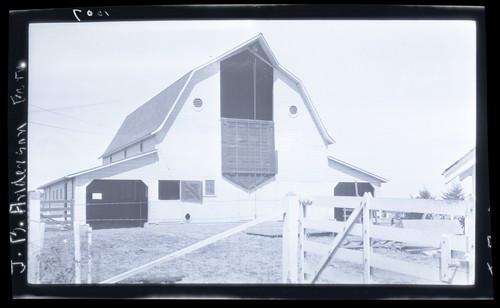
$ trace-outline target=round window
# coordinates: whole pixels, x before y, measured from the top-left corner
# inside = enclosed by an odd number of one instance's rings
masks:
[[[298,113],[298,109],[297,106],[293,105],[292,104],[289,108],[289,112],[290,116],[295,117],[296,117]]]
[[[199,98],[195,98],[193,101],[193,106],[196,111],[200,111],[203,107],[203,101]]]

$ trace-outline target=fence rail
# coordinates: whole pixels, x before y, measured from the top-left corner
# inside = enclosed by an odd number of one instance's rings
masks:
[[[55,225],[62,224],[66,224],[73,225],[74,215],[74,200],[40,200],[40,217],[45,223]]]
[[[372,279],[372,269],[377,268],[445,284],[465,284],[469,285],[474,283],[475,229],[475,207],[474,200],[448,202],[450,201],[412,199],[372,198],[369,193],[362,197],[314,197],[299,201],[296,196],[289,196],[285,202],[287,209],[283,226],[283,282],[315,283],[330,261],[346,261],[363,265],[363,283],[370,283]],[[397,213],[411,213],[440,214],[444,225],[459,225],[457,217],[463,217],[463,230],[460,235],[453,231],[431,230],[423,228],[419,229],[415,226],[426,225],[422,219],[419,223],[413,223],[410,229],[380,224],[375,218],[378,211]],[[378,254],[373,250],[375,241],[399,243],[410,246],[439,250],[438,266],[420,264]],[[317,206],[334,209],[335,207],[354,208],[353,212],[347,221],[343,222],[328,219],[320,215],[308,215],[308,208]],[[321,243],[313,240],[310,235],[319,231],[334,235],[332,243]],[[363,246],[350,247],[342,245],[347,234],[356,237]],[[464,257],[458,259],[453,257],[452,251],[461,252]],[[314,263],[311,255],[320,256],[320,261]]]

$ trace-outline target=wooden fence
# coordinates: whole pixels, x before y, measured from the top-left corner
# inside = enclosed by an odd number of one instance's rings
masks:
[[[362,197],[316,197],[300,200],[295,196],[287,196],[286,203],[287,211],[283,226],[283,282],[300,283],[315,283],[331,261],[346,261],[363,265],[363,283],[372,283],[372,269],[377,268],[446,284],[464,284],[469,285],[474,283],[475,244],[475,206],[473,200],[461,201],[428,200],[420,199],[406,199],[372,198],[369,193]],[[391,214],[400,213],[438,214],[443,224],[453,222],[460,226],[458,218],[463,218],[463,235],[453,232],[445,233],[427,228],[417,229],[396,227],[390,224],[383,224],[375,218],[382,212]],[[391,241],[402,244],[436,249],[439,253],[439,266],[431,266],[385,256],[374,252],[374,241]],[[344,223],[319,216],[308,215],[308,210],[314,207],[327,207],[333,212],[335,207],[355,209]],[[352,249],[342,245],[347,235],[358,237],[363,242],[361,249]],[[311,235],[316,232],[322,232],[334,236],[332,242],[327,244],[315,241]]]
[[[74,200],[40,200],[40,215],[41,221],[47,224],[47,228],[58,228],[58,229],[66,227],[70,228],[73,226]]]

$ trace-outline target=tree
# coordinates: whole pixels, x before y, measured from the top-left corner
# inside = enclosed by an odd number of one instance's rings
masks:
[[[465,193],[463,188],[460,183],[455,183],[457,184],[453,184],[451,188],[447,191],[442,193],[442,196],[441,196],[443,200],[464,200],[465,198]],[[461,216],[457,217],[457,218],[462,228],[463,231],[464,229],[464,222],[465,216]]]
[[[419,194],[416,197],[416,199],[434,199],[437,197],[434,195],[432,195],[430,191],[425,187],[421,190],[419,190]],[[425,216],[425,217],[429,216],[422,213],[410,212],[405,214],[405,219],[421,219]],[[413,196],[409,196],[412,198],[413,198]]]
[[[452,186],[448,191],[442,193],[442,196],[441,196],[443,200],[464,200],[465,198],[465,193],[463,188],[460,183],[457,183],[453,185]]]
[[[415,198],[418,199],[435,199],[436,197],[436,196],[431,194],[431,193],[428,189],[424,187],[423,189],[419,191],[419,195]]]

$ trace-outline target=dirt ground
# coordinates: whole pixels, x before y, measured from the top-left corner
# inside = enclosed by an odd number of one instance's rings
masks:
[[[241,232],[122,281],[122,283],[226,283],[282,283],[282,238],[278,236],[282,223],[276,222],[254,227],[246,232]],[[89,251],[85,227],[81,231],[81,269],[82,283],[90,282],[94,284],[176,251],[211,236],[239,225],[239,223],[197,224],[184,223],[180,224],[150,225],[142,228],[92,230],[92,244]],[[46,231],[43,251],[40,257],[41,266],[40,283],[74,283],[74,251],[72,231]],[[317,283],[356,284],[362,283],[363,269],[361,265],[338,261],[330,263]],[[388,284],[433,284],[433,282],[388,271],[373,269],[373,283]],[[395,258],[427,264],[437,264],[437,257],[420,254],[412,254],[390,247],[377,248],[374,252]],[[91,261],[89,274],[89,256]]]

